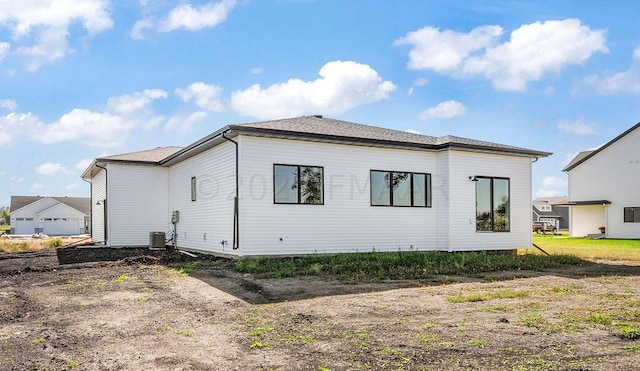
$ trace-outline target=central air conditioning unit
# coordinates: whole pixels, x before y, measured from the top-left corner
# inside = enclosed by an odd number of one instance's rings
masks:
[[[149,237],[149,247],[152,249],[164,249],[165,247],[165,232],[150,232]]]

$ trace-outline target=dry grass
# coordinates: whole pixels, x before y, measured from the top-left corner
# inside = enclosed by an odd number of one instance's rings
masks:
[[[56,248],[73,244],[82,241],[77,238],[61,237],[51,237],[49,238],[30,238],[10,239],[4,238],[0,239],[0,251],[7,253],[13,253],[37,251],[45,249]]]

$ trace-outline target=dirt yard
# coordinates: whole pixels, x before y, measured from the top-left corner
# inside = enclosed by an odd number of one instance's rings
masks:
[[[350,284],[312,279],[262,280],[233,272],[227,264],[199,270],[189,277],[160,263],[162,256],[134,257],[143,251],[105,252],[86,249],[63,249],[17,254],[0,254],[0,370],[150,370],[390,370],[558,370],[640,370],[640,340],[631,340],[633,332],[640,322],[640,267],[629,263],[607,262],[560,271],[538,272],[504,272],[478,277],[434,277],[433,282],[393,282],[377,284]]]

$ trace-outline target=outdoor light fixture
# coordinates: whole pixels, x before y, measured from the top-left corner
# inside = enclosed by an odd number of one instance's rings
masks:
[[[472,182],[476,182],[478,181],[477,176],[473,175],[475,176],[469,176],[469,180],[474,181]]]
[[[102,205],[102,201],[100,200],[99,199],[96,203],[96,205]]]

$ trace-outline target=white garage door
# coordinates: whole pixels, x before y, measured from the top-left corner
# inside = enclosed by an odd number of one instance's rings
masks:
[[[16,218],[16,221],[15,234],[20,235],[30,235],[34,233],[35,229],[34,218]]]
[[[43,229],[43,233],[51,236],[60,235],[75,235],[79,234],[79,218],[45,218],[44,223]]]

